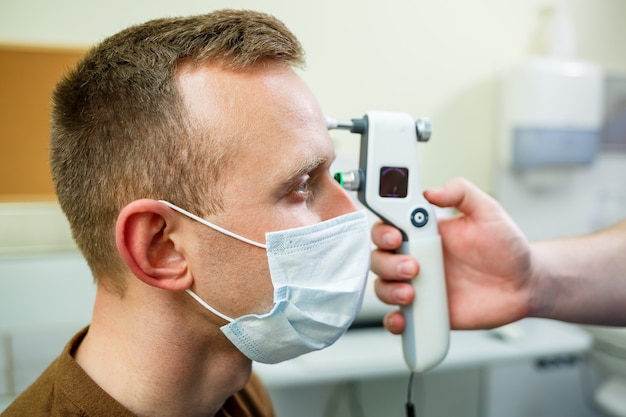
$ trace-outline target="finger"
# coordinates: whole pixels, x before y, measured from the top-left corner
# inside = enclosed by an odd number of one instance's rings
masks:
[[[414,289],[410,283],[393,281],[386,281],[380,278],[377,278],[374,283],[374,289],[377,296],[381,301],[387,304],[401,306],[408,305],[413,301],[415,294]]]
[[[372,227],[371,235],[373,243],[383,250],[394,250],[400,247],[402,240],[402,236],[398,229],[390,225],[385,224],[379,221]]]
[[[402,334],[405,328],[405,320],[403,315],[398,311],[394,311],[386,314],[383,320],[383,325],[390,333],[395,334]]]
[[[416,277],[419,271],[419,264],[415,259],[408,255],[402,255],[384,251],[376,250],[372,252],[371,259],[371,269],[375,274],[384,279],[393,281],[398,280],[408,280]]]

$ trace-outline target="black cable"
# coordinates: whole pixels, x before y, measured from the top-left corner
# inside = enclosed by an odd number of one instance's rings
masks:
[[[405,406],[406,412],[406,416],[409,417],[414,417],[416,416],[415,411],[415,407],[412,400],[413,382],[416,374],[415,372],[411,372],[409,379],[407,395],[407,401]]]

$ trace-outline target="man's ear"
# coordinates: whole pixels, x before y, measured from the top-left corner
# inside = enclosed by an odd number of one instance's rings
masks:
[[[133,274],[142,281],[151,286],[168,290],[179,291],[189,288],[192,283],[192,278],[189,273],[185,256],[180,252],[172,239],[180,226],[180,218],[171,209],[155,200],[142,199],[133,201],[123,208],[118,216],[115,233],[118,251]]]

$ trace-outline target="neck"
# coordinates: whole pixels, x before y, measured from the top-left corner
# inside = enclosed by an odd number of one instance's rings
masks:
[[[99,287],[97,292],[93,317],[88,333],[75,354],[78,363],[96,383],[115,399],[136,415],[165,416],[178,415],[197,416],[213,416],[230,396],[245,385],[251,373],[251,362],[234,347],[219,330],[219,324],[211,322],[212,316],[191,320],[189,315],[201,313],[187,293],[174,293],[145,286],[130,288],[122,298]],[[200,327],[191,323],[201,323],[204,328]],[[151,300],[147,304],[139,300]]]

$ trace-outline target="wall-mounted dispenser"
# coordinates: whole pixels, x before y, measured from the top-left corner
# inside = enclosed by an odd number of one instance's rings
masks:
[[[599,132],[602,125],[603,79],[601,69],[590,63],[561,61],[548,58],[537,58],[529,61],[511,71],[503,77],[501,86],[502,136],[508,143],[507,156],[512,167],[519,171],[550,167],[567,167],[592,163],[598,147]]]
[[[601,68],[593,63],[574,60],[574,34],[564,2],[557,2],[554,8],[545,12],[546,27],[542,34],[544,47],[539,51],[541,55],[533,57],[502,74],[499,87],[499,166],[514,170],[521,181],[542,185],[554,184],[555,176],[562,177],[572,168],[593,163],[597,151],[601,127],[603,122],[603,101],[604,78]]]
[[[598,186],[597,173],[603,154],[598,152],[604,117],[604,90],[605,82],[602,68],[594,63],[575,59],[575,36],[565,3],[559,1],[540,15],[540,30],[530,56],[518,65],[501,73],[498,81],[499,93],[497,128],[498,151],[494,172],[494,195],[531,240],[586,233],[592,229]]]

